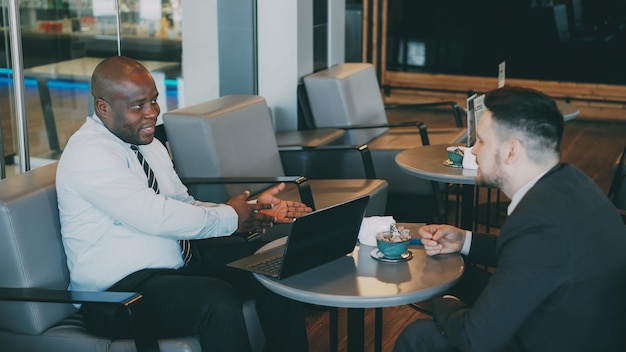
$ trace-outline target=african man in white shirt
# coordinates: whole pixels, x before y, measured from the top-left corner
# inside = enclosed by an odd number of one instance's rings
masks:
[[[250,351],[242,310],[242,301],[253,296],[257,301],[257,310],[266,338],[266,351],[305,351],[309,349],[301,304],[279,296],[262,287],[249,273],[227,268],[225,263],[256,251],[264,242],[233,239],[234,244],[215,246],[210,244],[209,238],[229,236],[234,233],[262,232],[276,222],[291,222],[296,217],[311,211],[305,204],[282,200],[276,197],[285,185],[279,184],[265,191],[254,204],[248,202],[249,192],[244,192],[223,204],[201,202],[190,196],[174,169],[166,148],[154,135],[157,118],[160,112],[157,87],[149,71],[135,60],[120,56],[104,59],[94,71],[91,81],[95,112],[69,140],[60,160],[57,172],[57,188],[62,236],[70,273],[70,288],[74,290],[131,291],[143,294],[134,317],[158,337],[199,336],[203,350],[220,351]],[[125,337],[131,329],[126,313],[104,305],[86,304],[80,307],[88,328],[94,333],[112,337]],[[193,251],[189,262],[185,263],[179,241],[191,240]],[[145,160],[150,168],[144,169],[140,160]],[[271,217],[263,210],[273,208]],[[155,178],[159,186],[151,187]]]

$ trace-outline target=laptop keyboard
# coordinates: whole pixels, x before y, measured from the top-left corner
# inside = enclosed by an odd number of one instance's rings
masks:
[[[274,274],[278,274],[278,273],[282,259],[281,255],[272,257],[262,261],[250,265],[249,268],[256,270]]]

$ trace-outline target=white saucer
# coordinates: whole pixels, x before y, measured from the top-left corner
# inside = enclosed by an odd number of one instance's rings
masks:
[[[460,168],[464,167],[461,165],[463,164],[455,164],[449,159],[447,159],[443,161],[442,164],[449,167]]]
[[[400,258],[395,259],[387,258],[381,253],[377,247],[376,249],[372,250],[371,254],[372,258],[373,258],[379,261],[386,262],[402,262],[407,261],[413,258],[413,253],[409,250],[408,250],[400,256]]]

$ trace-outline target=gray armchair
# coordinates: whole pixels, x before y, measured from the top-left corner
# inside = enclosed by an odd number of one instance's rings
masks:
[[[198,199],[222,202],[246,189],[250,190],[253,196],[278,181],[305,180],[306,175],[285,176],[281,158],[267,104],[262,97],[246,95],[230,95],[203,103],[167,112],[163,116],[165,129],[176,170],[193,195]],[[290,184],[279,196],[284,199],[302,201],[315,208],[322,208],[368,194],[370,198],[366,215],[383,215],[387,196],[387,181],[370,178],[324,180],[308,180],[306,184],[311,193],[310,199],[307,193]],[[291,146],[284,151],[291,153],[303,153],[314,152],[325,148],[304,148]],[[363,163],[363,157],[359,156],[359,167],[365,173],[368,165]],[[218,178],[218,184],[207,186],[208,178]],[[361,155],[363,149],[349,148],[357,155]],[[232,184],[227,178],[238,178]]]
[[[201,351],[199,341],[193,336],[155,340],[148,339],[147,334],[143,334],[140,327],[135,327],[135,340],[129,339],[115,340],[90,334],[85,327],[80,315],[72,303],[103,302],[125,305],[132,314],[132,303],[141,298],[141,294],[112,292],[79,292],[67,291],[69,276],[60,231],[55,182],[56,163],[0,181],[0,346],[2,351],[135,351]],[[263,346],[263,337],[253,301],[246,301],[244,305],[244,313],[253,349],[260,351]]]
[[[303,77],[304,84],[313,122],[315,128],[340,128],[346,131],[345,136],[339,143],[351,145],[356,144],[367,144],[371,150],[376,176],[389,182],[389,202],[388,213],[395,215],[394,210],[410,209],[416,202],[416,196],[435,205],[434,217],[443,217],[445,210],[442,206],[445,196],[445,185],[434,185],[429,181],[420,180],[403,172],[395,162],[395,155],[406,149],[429,144],[464,144],[468,135],[463,125],[460,109],[457,104],[448,101],[418,106],[451,105],[450,128],[424,128],[424,124],[418,121],[390,124],[386,112],[375,70],[371,64],[363,63],[346,63]],[[351,171],[334,177],[358,177],[357,168],[346,166],[345,170]],[[417,218],[403,218],[399,219],[405,221],[428,221],[432,219]],[[344,164],[348,165],[358,162],[353,159],[345,159]],[[413,106],[394,106],[394,108],[415,107]],[[309,178],[316,178],[316,174],[310,174]],[[431,203],[434,194],[436,203]],[[443,154],[442,161],[446,158]]]

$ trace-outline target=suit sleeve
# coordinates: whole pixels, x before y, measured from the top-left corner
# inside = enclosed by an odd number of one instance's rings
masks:
[[[491,351],[501,349],[509,342],[536,308],[553,293],[566,278],[563,270],[566,250],[554,233],[559,230],[541,215],[535,213],[511,217],[501,232],[498,247],[498,267],[476,303],[471,308],[463,303],[454,300],[439,298],[432,302],[433,316],[445,335],[459,348],[464,351]]]
[[[467,260],[471,263],[480,264],[492,267],[496,267],[497,265],[496,247],[498,235],[479,233],[474,232],[472,236],[472,241],[469,254],[468,253]]]

